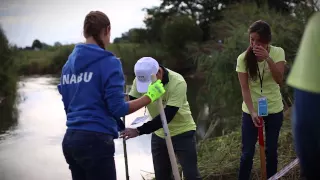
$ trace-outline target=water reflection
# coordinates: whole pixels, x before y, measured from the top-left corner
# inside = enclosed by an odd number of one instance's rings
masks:
[[[51,82],[56,82],[56,78],[46,77],[31,77],[20,80],[18,92],[21,98],[17,106],[19,114],[16,120],[12,120],[7,116],[3,116],[3,112],[8,111],[2,109],[0,129],[2,133],[0,145],[0,180],[54,180],[61,179],[66,180],[71,179],[70,173],[64,159],[61,147],[61,143],[65,130],[65,116],[62,102],[55,85]],[[153,172],[152,160],[150,149],[150,135],[143,135],[143,136],[133,139],[127,141],[130,180],[140,180],[142,172]],[[117,169],[118,179],[123,180],[125,179],[122,139],[115,140],[116,150],[115,156]],[[142,108],[141,110],[126,117],[126,122],[128,126],[136,117],[143,115],[144,112]]]

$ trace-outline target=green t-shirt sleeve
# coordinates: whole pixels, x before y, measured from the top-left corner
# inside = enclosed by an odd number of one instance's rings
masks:
[[[240,55],[239,55],[237,59],[236,72],[240,72],[244,73],[248,72],[246,70],[245,60],[244,62],[244,56],[246,55],[242,54]]]
[[[187,91],[187,85],[185,81],[182,81],[177,84],[172,91],[173,92],[169,92],[168,100],[166,105],[171,106],[179,107],[180,108],[182,107],[184,102],[187,97],[186,93]]]
[[[320,72],[319,74],[320,63],[320,13],[317,13],[313,16],[312,16],[307,25],[303,36],[301,42],[298,52],[287,81],[288,85],[298,89],[316,93],[320,93]]]
[[[286,62],[285,58],[285,54],[284,49],[279,47],[276,55],[273,59],[273,60],[275,63],[280,62],[284,62],[282,61]]]
[[[136,82],[136,78],[135,78],[132,85],[131,89],[129,93],[130,96],[137,98],[141,97],[141,95],[137,90]]]

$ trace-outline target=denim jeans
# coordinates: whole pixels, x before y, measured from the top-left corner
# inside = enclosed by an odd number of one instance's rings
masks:
[[[255,152],[255,148],[258,137],[258,128],[253,125],[252,119],[250,114],[243,113],[242,118],[242,153],[240,161],[240,167],[238,179],[241,180],[249,180],[250,178],[253,162]],[[278,148],[278,141],[280,130],[282,126],[283,120],[283,111],[274,114],[270,114],[264,118],[265,136],[266,157],[267,177],[271,177],[277,172],[278,158],[277,150]]]
[[[195,137],[195,131],[189,131],[178,135],[171,137],[174,150],[177,158],[179,162],[182,167],[183,174],[185,180],[202,180],[198,169],[197,162],[196,142]],[[169,180],[173,179],[172,170],[168,152],[165,139],[161,138],[154,134],[152,134],[151,144],[153,160],[154,167],[156,180]]]
[[[114,157],[115,149],[113,138],[111,135],[100,133],[87,131],[73,130],[67,130],[62,143],[63,151],[66,161],[69,165],[69,169],[71,170],[72,178],[74,180],[116,180],[116,173]]]
[[[295,100],[293,112],[293,122],[292,120],[294,139],[296,152],[299,159],[301,170],[302,176],[308,180],[320,180],[320,164],[319,166],[320,158],[320,120],[319,116],[320,108],[320,94],[312,93],[295,89]]]

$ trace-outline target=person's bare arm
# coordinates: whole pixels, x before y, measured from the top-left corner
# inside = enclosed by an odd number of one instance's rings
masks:
[[[250,91],[248,81],[248,73],[246,73],[238,72],[238,78],[240,83],[243,99],[249,110],[249,111],[251,115],[253,111],[254,113],[254,109],[252,100]]]
[[[146,97],[145,95],[137,99],[129,101],[128,103],[129,105],[129,110],[128,114],[130,114],[140,109],[141,108],[146,106],[151,103],[151,99],[147,96]]]
[[[276,63],[275,63],[271,57],[270,56],[267,60],[268,65],[270,69],[273,79],[280,85],[283,83],[283,79],[284,69],[285,62],[284,61],[280,61]]]

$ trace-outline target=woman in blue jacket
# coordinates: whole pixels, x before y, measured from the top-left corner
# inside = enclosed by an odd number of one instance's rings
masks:
[[[108,18],[104,13],[97,11],[92,11],[86,17],[84,21],[84,36],[87,41],[83,44],[76,45],[73,51],[70,55],[62,70],[62,74],[58,88],[62,98],[67,118],[67,129],[62,144],[64,155],[71,171],[73,180],[116,180],[116,172],[114,158],[115,148],[113,139],[118,138],[118,124],[122,124],[120,117],[130,114],[156,100],[163,95],[165,91],[160,80],[150,85],[146,94],[140,98],[129,102],[125,102],[123,90],[124,88],[124,79],[121,62],[110,52],[106,51],[105,46],[110,42],[110,22]]]

